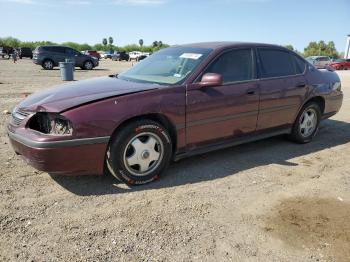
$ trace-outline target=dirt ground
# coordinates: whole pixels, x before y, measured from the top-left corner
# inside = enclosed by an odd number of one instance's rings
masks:
[[[58,70],[46,71],[24,59],[15,65],[6,60],[0,60],[0,244],[0,261],[350,261],[350,105],[350,71],[340,71],[345,99],[341,111],[331,119],[323,122],[318,135],[312,143],[304,145],[293,144],[282,137],[277,137],[186,159],[172,165],[160,180],[148,185],[130,188],[109,177],[72,177],[54,176],[34,170],[15,155],[8,142],[6,131],[6,123],[10,117],[2,111],[12,109],[26,94],[61,83]],[[119,72],[131,66],[128,62],[103,61],[97,69],[90,71],[75,70],[76,79],[82,79]]]

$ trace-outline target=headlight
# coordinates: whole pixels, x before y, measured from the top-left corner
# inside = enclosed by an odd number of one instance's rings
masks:
[[[58,114],[54,113],[48,113],[41,112],[37,113],[29,120],[28,127],[32,129],[40,132],[45,134],[60,135],[72,135],[73,129],[72,124],[69,120],[62,116]]]

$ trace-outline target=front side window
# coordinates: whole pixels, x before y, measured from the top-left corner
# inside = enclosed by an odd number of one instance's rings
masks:
[[[258,49],[260,61],[260,68],[261,72],[260,73],[262,78],[279,77],[293,75],[297,74],[294,63],[291,56],[289,52],[281,50],[272,49],[264,48],[260,48]]]
[[[251,49],[239,49],[237,50],[232,50],[225,53],[220,56],[206,69],[204,73],[216,73],[221,75],[224,83],[226,83],[250,80],[254,78],[254,67],[252,51]]]
[[[71,56],[73,56],[77,54],[78,54],[78,52],[72,49],[68,48],[66,48],[65,51],[65,53]]]
[[[159,51],[143,60],[127,71],[118,75],[118,78],[129,81],[151,83],[169,85],[179,84],[183,83],[212,51],[212,49],[204,48],[182,47],[171,47]],[[132,51],[129,55],[133,55]]]

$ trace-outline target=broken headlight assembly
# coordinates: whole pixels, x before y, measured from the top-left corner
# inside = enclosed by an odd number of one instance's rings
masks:
[[[63,116],[59,115],[61,114],[54,113],[38,112],[29,120],[28,126],[29,128],[40,132],[45,134],[58,135],[72,135],[73,129],[72,124],[68,119]]]

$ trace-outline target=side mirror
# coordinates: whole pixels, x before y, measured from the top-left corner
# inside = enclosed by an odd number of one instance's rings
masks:
[[[223,80],[221,75],[216,73],[207,73],[203,75],[200,82],[199,83],[200,86],[202,87],[219,86],[223,84]]]

